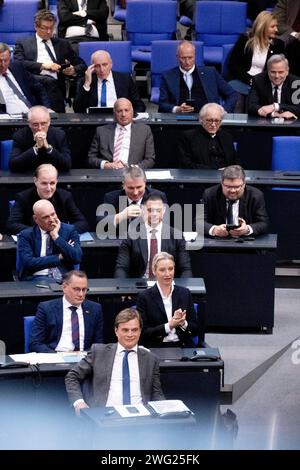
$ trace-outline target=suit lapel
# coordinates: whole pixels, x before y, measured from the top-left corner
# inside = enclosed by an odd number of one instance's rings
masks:
[[[209,101],[208,96],[206,92],[206,90],[209,90],[211,85],[209,81],[208,81],[204,70],[201,69],[203,68],[196,68],[200,82],[201,82],[203,91],[205,96],[207,100],[208,101]]]
[[[131,128],[131,135],[129,152],[128,163],[131,164],[135,164],[135,149],[139,147],[139,141],[138,143],[139,138],[138,134],[137,134],[135,125],[136,124],[132,123]]]
[[[63,302],[61,297],[58,302],[57,304],[53,305],[53,312],[56,319],[57,330],[58,336],[57,334],[58,341],[58,343],[60,339],[62,334],[63,322]]]
[[[36,37],[34,37],[30,45],[31,49],[31,53],[34,54],[34,61],[37,61],[38,52],[37,47],[37,41]]]
[[[159,291],[157,285],[154,285],[151,292],[153,300],[153,301],[157,306],[161,315],[160,314],[160,318],[165,322],[168,321],[166,313],[162,299]]]
[[[144,385],[147,379],[147,367],[145,367],[146,363],[145,358],[145,352],[142,348],[141,350],[138,346],[137,354],[138,358],[138,363],[140,380],[140,384],[142,399],[144,403],[146,401],[145,396],[145,387]]]
[[[89,317],[90,311],[87,307],[87,305],[85,301],[82,304],[82,309],[84,324],[84,348],[85,350],[86,339],[90,336],[89,332],[90,326]]]
[[[98,80],[96,75],[94,73],[93,75],[91,87],[91,105],[94,106],[98,106],[99,99],[98,98]]]
[[[36,224],[34,227],[33,234],[34,238],[34,242],[36,253],[35,253],[39,258],[41,251],[41,233],[39,228]]]

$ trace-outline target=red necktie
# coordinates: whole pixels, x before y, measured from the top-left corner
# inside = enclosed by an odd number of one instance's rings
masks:
[[[158,242],[156,236],[157,229],[152,229],[151,231],[150,248],[149,267],[149,279],[153,279],[155,277],[152,271],[152,262],[155,255],[157,254],[158,250]]]

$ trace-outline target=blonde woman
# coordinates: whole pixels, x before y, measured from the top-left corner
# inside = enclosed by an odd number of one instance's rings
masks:
[[[284,42],[277,38],[278,29],[277,20],[273,14],[267,11],[262,11],[256,18],[250,31],[240,36],[233,49],[229,58],[228,68],[231,81],[229,82],[234,89],[243,95],[247,95],[250,89],[252,82],[252,77],[265,70],[267,61],[273,54],[279,54],[284,53]]]

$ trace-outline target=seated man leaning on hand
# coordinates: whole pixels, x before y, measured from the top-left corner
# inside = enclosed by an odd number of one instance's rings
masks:
[[[267,215],[263,193],[259,189],[246,185],[245,178],[245,173],[242,167],[238,165],[233,165],[225,168],[222,172],[221,183],[205,190],[203,195],[204,207],[204,232],[206,236],[226,237],[231,236],[236,237],[262,234],[267,232],[269,220]]]
[[[73,269],[75,265],[81,262],[82,256],[82,251],[80,245],[79,236],[73,225],[61,223],[57,216],[53,205],[47,200],[42,199],[36,202],[33,207],[33,217],[35,224],[33,227],[23,230],[18,236],[17,255],[19,259],[19,276],[20,280],[53,281],[61,282],[63,274]]]
[[[51,353],[58,351],[86,351],[95,343],[103,343],[103,317],[101,306],[95,302],[84,299],[88,290],[88,280],[86,274],[82,271],[77,271],[73,270],[65,274],[62,287],[64,294],[62,298],[52,300],[40,303],[34,319],[29,341],[29,350],[34,352]]]
[[[114,105],[114,111],[115,123],[98,127],[90,148],[88,154],[88,161],[89,167],[104,169],[120,169],[132,165],[136,165],[143,169],[152,168],[155,162],[155,154],[153,136],[150,127],[142,123],[133,121],[134,112],[131,102],[125,98],[119,98]]]

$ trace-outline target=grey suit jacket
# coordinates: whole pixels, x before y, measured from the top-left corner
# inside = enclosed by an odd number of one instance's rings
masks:
[[[144,124],[132,122],[129,154],[128,165],[137,165],[143,169],[152,168],[155,162],[155,158],[154,143],[152,133],[150,127]],[[110,162],[113,162],[114,139],[116,124],[109,124],[97,128],[90,148],[88,154],[88,166],[94,168],[100,168],[102,160]]]
[[[76,400],[84,398],[88,405],[94,407],[105,406],[107,401],[110,385],[114,360],[117,348],[117,343],[113,344],[94,344],[86,357],[84,358],[70,370],[65,379],[66,387],[70,402],[73,404]],[[138,347],[138,358],[141,392],[144,405],[150,400],[159,400],[164,399],[160,381],[159,364],[158,359],[151,353],[148,350]]]

